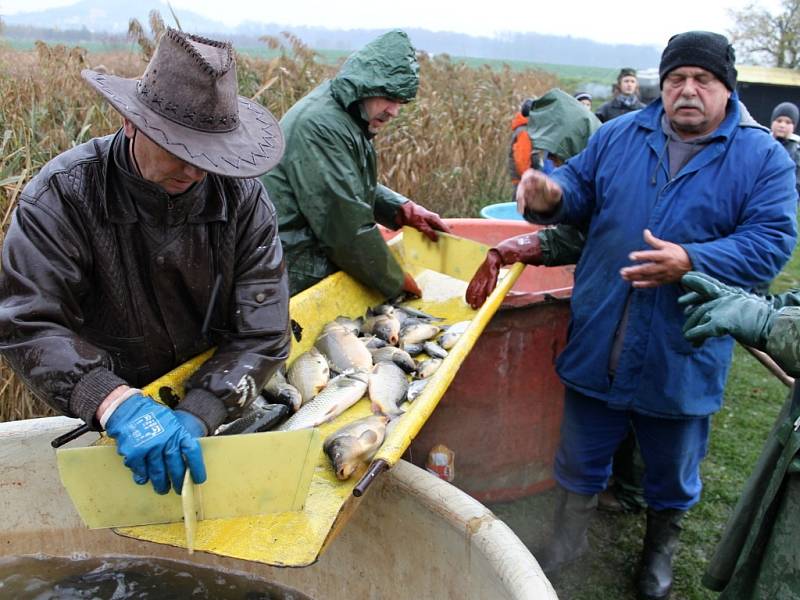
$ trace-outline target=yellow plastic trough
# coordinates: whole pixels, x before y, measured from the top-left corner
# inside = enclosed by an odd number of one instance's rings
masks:
[[[407,228],[388,243],[406,269],[422,282],[423,298],[411,304],[451,323],[470,319],[471,323],[409,410],[392,430],[373,461],[382,460],[391,466],[397,462],[432,412],[455,375],[461,363],[523,269],[520,263],[502,273],[498,287],[478,311],[473,310],[463,301],[463,295],[448,297],[433,284],[425,288],[425,273],[430,270],[467,283],[483,259],[488,247],[473,241],[442,234],[436,244],[412,229]],[[313,564],[342,528],[361,501],[352,493],[364,470],[345,481],[338,481],[326,456],[320,452],[303,511],[224,519],[209,519],[198,522],[194,550],[272,565],[301,567]],[[293,346],[289,362],[310,348],[326,323],[341,315],[355,317],[364,315],[367,309],[386,300],[340,271],[292,298],[289,315],[302,327],[302,339]],[[181,547],[187,547],[183,523],[172,523],[115,529],[123,536]],[[182,381],[211,355],[210,350],[152,383],[144,390],[157,398],[160,387],[168,386],[180,397],[183,393]],[[370,401],[363,399],[337,419],[320,427],[323,438],[345,424],[370,414]]]

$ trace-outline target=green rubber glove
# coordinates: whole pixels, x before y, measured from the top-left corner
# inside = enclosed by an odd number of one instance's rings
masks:
[[[771,329],[775,311],[769,302],[763,298],[721,283],[709,276],[695,272],[689,272],[682,279],[682,283],[690,292],[678,299],[679,304],[685,306],[688,316],[683,328],[684,335],[690,341],[698,345],[708,338],[726,335],[731,335],[740,342],[758,349],[764,349]]]

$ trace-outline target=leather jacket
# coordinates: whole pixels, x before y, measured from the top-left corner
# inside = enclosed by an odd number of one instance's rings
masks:
[[[141,178],[129,164],[126,139],[121,129],[116,135],[93,139],[54,158],[24,188],[4,242],[0,278],[0,352],[33,393],[63,414],[79,418],[98,429],[94,415],[101,401],[118,385],[142,386],[215,345],[218,350],[185,383],[185,396],[179,407],[201,418],[211,431],[246,407],[288,355],[291,343],[288,325],[288,286],[274,209],[258,179],[233,179],[210,174],[181,195],[169,196],[160,187]],[[211,304],[208,332],[203,336],[203,324]],[[212,303],[212,291],[219,278],[219,291]]]

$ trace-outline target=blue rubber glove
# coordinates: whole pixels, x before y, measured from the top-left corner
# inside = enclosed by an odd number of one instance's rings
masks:
[[[763,298],[723,284],[706,275],[690,272],[683,276],[682,284],[692,291],[678,299],[679,304],[686,306],[687,318],[683,328],[684,335],[691,342],[699,344],[709,337],[731,335],[741,343],[763,350],[766,344],[767,337],[771,329],[775,311],[769,302]]]
[[[199,419],[184,411],[176,412],[146,396],[135,394],[118,406],[106,422],[106,432],[116,440],[118,453],[124,457],[124,464],[133,471],[134,482],[144,484],[149,480],[158,494],[167,494],[171,483],[177,493],[181,492],[184,475],[188,465],[194,483],[203,483],[207,477],[200,446],[194,433],[205,434],[205,427]],[[184,423],[190,425],[188,430]]]

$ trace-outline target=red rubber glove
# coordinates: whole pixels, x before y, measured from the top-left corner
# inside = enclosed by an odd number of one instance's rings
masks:
[[[398,225],[402,226],[406,225],[417,229],[433,241],[437,241],[437,234],[435,230],[451,233],[450,227],[442,220],[438,214],[430,211],[411,201],[401,204],[398,210],[396,218]]]
[[[413,278],[409,273],[404,273],[404,280],[402,287],[403,291],[418,298],[422,298],[422,291],[416,282]]]
[[[531,265],[540,265],[542,260],[542,253],[539,239],[537,233],[528,233],[505,240],[489,251],[484,261],[474,275],[468,287],[465,295],[467,303],[474,309],[478,309],[496,287],[500,268],[519,262]]]

